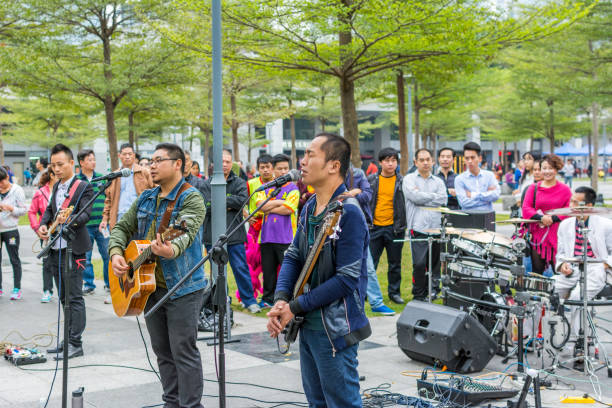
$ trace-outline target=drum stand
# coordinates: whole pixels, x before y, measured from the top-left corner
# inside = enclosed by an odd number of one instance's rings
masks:
[[[588,309],[587,274],[588,265],[587,260],[587,251],[588,235],[591,230],[586,227],[584,219],[578,218],[579,222],[579,230],[582,235],[585,246],[580,257],[581,261],[579,263],[580,277],[579,282],[581,286],[581,295],[583,303],[580,307],[581,311],[579,332],[575,347],[579,348],[582,342],[583,356],[575,356],[570,359],[562,361],[556,361],[553,358],[553,365],[548,368],[552,370],[558,367],[569,368],[563,365],[569,363],[583,361],[583,372],[585,376],[592,377],[596,377],[596,371],[604,367],[603,365],[595,370],[593,362],[598,361],[596,354],[590,358],[589,353],[589,337],[588,330],[590,329],[594,347],[598,348],[603,353],[605,366],[608,368],[608,377],[612,377],[612,369],[604,346],[601,342],[591,315]]]

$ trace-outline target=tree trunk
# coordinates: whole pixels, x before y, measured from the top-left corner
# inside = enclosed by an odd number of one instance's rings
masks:
[[[325,132],[326,120],[327,119],[323,116],[320,117],[321,127],[321,132]],[[323,113],[324,109],[325,99],[325,95],[322,95],[321,98],[321,110]]]
[[[552,99],[547,100],[547,102],[549,109],[549,125],[548,136],[550,143],[550,153],[553,154],[554,152],[555,137],[554,118],[554,110],[553,106],[554,102]]]
[[[290,117],[290,124],[291,146],[291,165],[295,168],[297,168],[297,163],[296,142],[295,121],[295,116],[292,114]]]
[[[247,156],[248,163],[249,165],[253,162],[251,162],[252,156],[252,145],[253,137],[251,133],[253,126],[253,124],[249,123],[248,126],[248,137]]]
[[[340,91],[343,129],[344,131],[344,136],[351,146],[351,161],[354,166],[361,167],[361,159],[359,141],[358,125],[354,91],[354,83],[351,79],[340,78]]]
[[[402,159],[400,162],[400,170],[401,174],[407,174],[409,163],[408,140],[407,142],[406,125],[405,98],[405,91],[403,74],[403,70],[398,70],[396,76],[397,103],[398,115],[398,128],[400,147],[400,154]]]
[[[414,80],[414,105],[413,109],[414,111],[414,130],[415,146],[415,150],[425,146],[421,145],[420,132],[420,108],[418,96],[418,83]]]
[[[240,160],[239,152],[238,131],[239,123],[237,120],[237,114],[236,97],[234,93],[230,94],[231,113],[232,117],[231,122],[232,137],[233,151],[233,160],[237,162]]]
[[[503,150],[502,163],[499,163],[503,166],[504,172],[504,176],[508,171],[508,167],[507,148],[507,144],[505,140],[503,143]]]
[[[109,151],[111,163],[111,171],[119,168],[118,154],[117,143],[117,138],[115,124],[114,113],[115,107],[112,101],[112,97],[109,93],[105,97],[104,103],[106,122],[108,142],[109,144]]]
[[[134,112],[131,111],[128,116],[128,129],[129,127],[128,133],[129,139],[129,143],[133,146],[135,145],[134,128]]]
[[[596,192],[598,185],[598,156],[599,134],[599,123],[598,119],[599,113],[599,106],[595,101],[592,105],[592,139],[590,159],[592,167],[591,182],[591,186]]]
[[[343,72],[339,82],[342,116],[342,121],[345,138],[351,146],[351,161],[354,166],[361,167],[361,158],[359,141],[358,122],[354,90],[354,80],[351,78],[352,70],[349,66],[353,60],[351,45],[352,41],[352,34],[349,28],[339,33],[339,44],[341,51],[340,58]],[[339,18],[341,23],[347,26],[351,24],[351,12],[347,15],[340,15]],[[342,0],[343,5],[348,9],[352,9],[353,0]]]
[[[432,153],[434,157],[431,158],[434,160],[435,163],[435,157],[437,157],[436,154],[438,142],[438,135],[437,137],[435,130],[432,134]]]
[[[204,163],[204,168],[200,171],[208,177],[209,157],[209,145],[210,131],[208,130],[203,133],[205,134],[204,141],[204,155],[203,159]]]
[[[4,150],[3,141],[3,128],[1,123],[0,125],[0,164],[3,165],[5,164]]]
[[[514,143],[514,152],[513,159],[518,169],[519,156],[518,149],[518,143],[516,140]]]

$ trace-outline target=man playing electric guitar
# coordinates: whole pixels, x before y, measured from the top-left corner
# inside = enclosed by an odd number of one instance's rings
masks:
[[[69,275],[69,296],[71,312],[69,327],[69,339],[65,339],[55,348],[46,350],[50,353],[58,353],[55,359],[63,359],[63,347],[68,346],[68,358],[78,357],[83,355],[82,341],[81,337],[86,325],[86,311],[82,291],[85,255],[91,248],[91,243],[86,227],[91,211],[91,207],[87,208],[78,218],[66,215],[68,207],[73,206],[73,213],[77,214],[81,209],[94,195],[92,187],[88,183],[83,183],[74,176],[74,163],[72,151],[66,146],[62,144],[56,144],[51,150],[51,166],[58,181],[54,186],[46,210],[42,217],[37,233],[41,239],[47,239],[49,225],[56,221],[58,225],[63,224],[71,217],[70,226],[75,235],[72,241],[72,263]],[[61,303],[65,305],[66,296],[63,275],[66,269],[66,251],[67,243],[62,237],[55,241],[54,245],[49,253],[47,261],[60,295]],[[61,231],[62,227],[58,227],[56,231]]]
[[[303,207],[295,237],[287,251],[278,278],[274,306],[268,314],[269,318],[267,327],[272,337],[277,337],[294,316],[305,316],[304,322],[300,330],[300,358],[303,387],[310,406],[319,408],[328,407],[361,407],[357,361],[358,344],[372,333],[364,311],[364,301],[367,283],[366,257],[369,238],[365,218],[357,201],[351,197],[343,200],[343,210],[336,233],[327,239],[308,282],[308,289],[295,299],[290,298],[297,280],[315,236],[329,204],[346,191],[344,180],[350,164],[350,146],[345,139],[333,134],[321,133],[311,142],[302,161],[302,176],[304,183],[313,187],[315,193]]]
[[[183,177],[185,161],[185,155],[178,145],[167,143],[158,144],[151,160],[151,177],[158,187],[144,191],[112,230],[109,245],[113,273],[120,277],[130,270],[123,253],[132,238],[152,240],[151,252],[158,257],[155,271],[156,289],[149,297],[145,309],[145,313],[174,286],[202,257],[200,228],[205,214],[203,198],[198,190],[186,183]],[[176,292],[169,300],[146,320],[153,350],[157,357],[163,392],[164,407],[187,408],[202,407],[203,379],[201,357],[196,345],[198,317],[202,302],[205,283],[204,271],[201,266]],[[171,242],[160,240],[160,233],[179,218],[186,221],[187,232]]]

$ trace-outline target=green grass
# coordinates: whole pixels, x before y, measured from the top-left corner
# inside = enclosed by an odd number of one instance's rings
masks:
[[[22,216],[21,216],[18,221],[18,225],[21,226],[26,225],[30,225],[28,216],[27,214]]]
[[[502,221],[506,220],[510,218],[509,214],[500,213],[496,213],[495,216],[496,221]]]
[[[413,297],[411,292],[412,286],[412,263],[410,247],[409,243],[405,241],[402,252],[402,275],[401,292],[402,296],[405,301],[410,301]],[[387,274],[388,263],[387,261],[386,252],[384,252],[380,259],[377,271],[379,281],[383,295],[384,303],[389,307],[399,313],[404,309],[405,305],[399,305],[394,303],[389,300],[387,292],[388,283]],[[228,282],[229,294],[233,299],[232,308],[235,311],[248,313],[236,301],[235,297],[237,286],[231,268],[228,264]],[[92,262],[94,269],[94,274],[97,279],[102,279],[102,259],[94,259]],[[379,316],[378,314],[372,312],[369,304],[366,300],[365,305],[366,313],[368,317]],[[210,266],[208,262],[204,265],[207,276],[209,276],[210,270]],[[266,317],[266,311],[262,311],[255,316]],[[441,303],[441,300],[437,300],[436,303]]]

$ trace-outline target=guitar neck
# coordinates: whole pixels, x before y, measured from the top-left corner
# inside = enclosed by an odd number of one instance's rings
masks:
[[[316,236],[312,247],[308,254],[295,286],[294,288],[293,297],[294,299],[303,293],[304,287],[311,274],[327,236],[326,229],[323,225],[322,227],[318,232]]]

